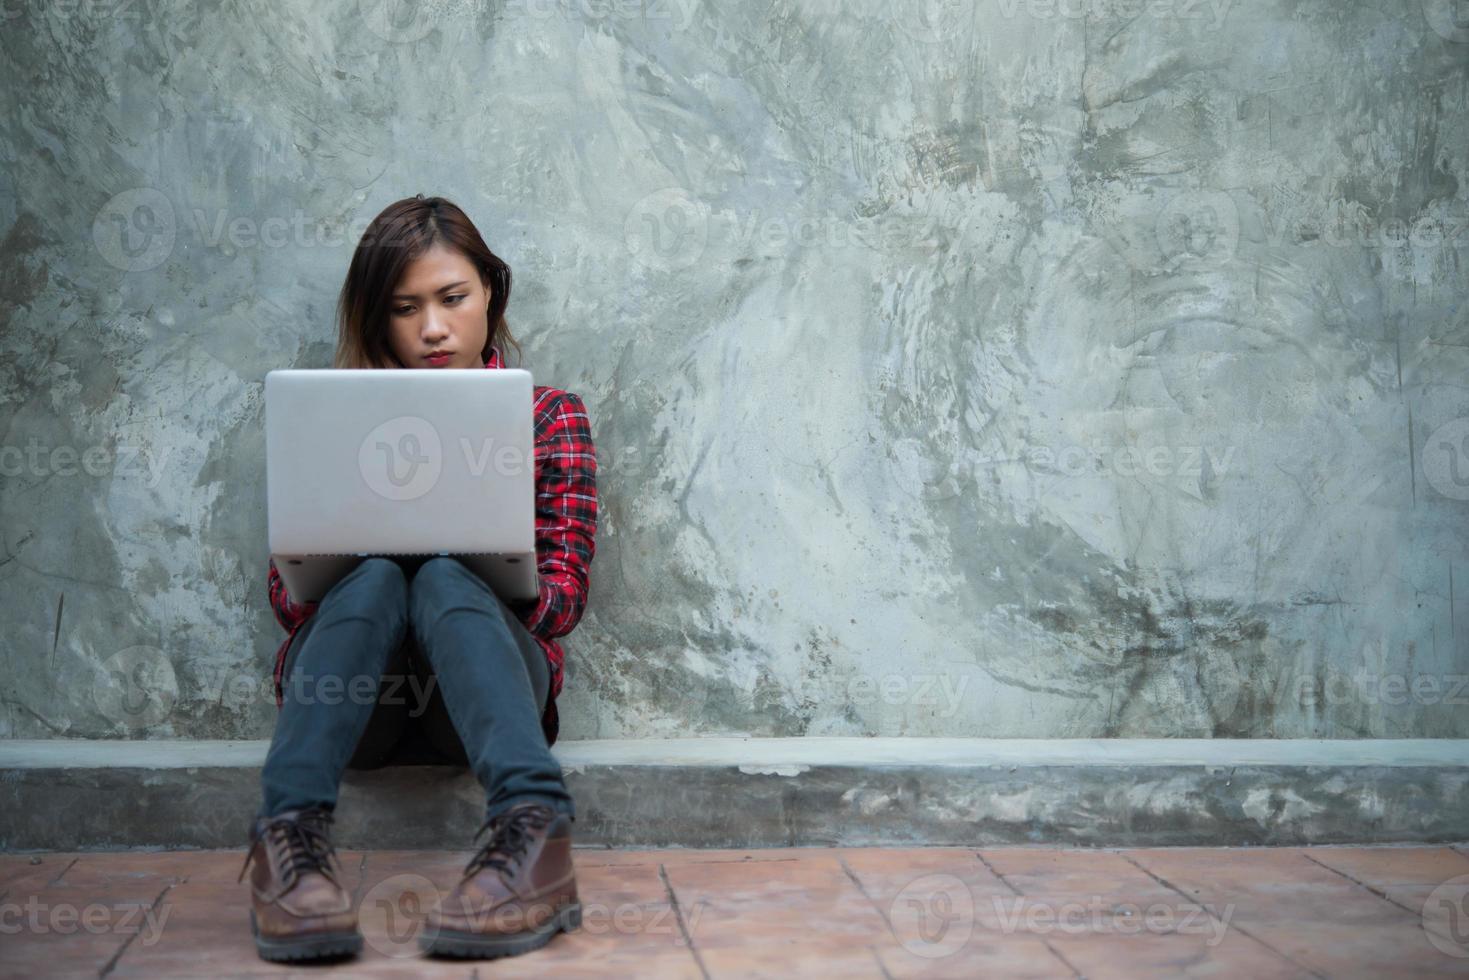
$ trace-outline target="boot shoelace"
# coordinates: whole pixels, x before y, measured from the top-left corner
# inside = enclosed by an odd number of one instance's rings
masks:
[[[519,807],[508,814],[501,814],[487,819],[475,834],[475,841],[489,828],[491,836],[465,867],[464,875],[470,876],[486,866],[511,875],[527,849],[532,838],[532,829],[543,829],[554,819],[555,813],[548,807]]]
[[[282,870],[284,883],[287,887],[304,872],[313,871],[321,873],[332,881],[336,880],[331,864],[335,852],[325,830],[334,819],[330,813],[321,810],[305,811],[294,819],[287,817],[278,817],[267,822],[261,829],[259,841],[268,842],[273,831],[282,830],[286,844],[286,857]],[[253,845],[248,852],[237,881],[242,880],[256,849]]]

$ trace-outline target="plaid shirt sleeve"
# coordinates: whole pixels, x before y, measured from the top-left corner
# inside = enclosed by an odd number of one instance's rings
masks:
[[[299,604],[290,599],[272,557],[269,561],[268,580],[268,589],[271,608],[277,620],[284,629],[290,632],[315,613],[319,603],[311,602]]]
[[[595,552],[594,538],[598,513],[596,487],[597,464],[586,407],[578,395],[565,391],[548,410],[550,420],[538,442],[544,449],[537,466],[535,512],[539,597],[535,608],[523,622],[529,632],[549,639],[570,633],[582,617],[588,598],[590,564]]]

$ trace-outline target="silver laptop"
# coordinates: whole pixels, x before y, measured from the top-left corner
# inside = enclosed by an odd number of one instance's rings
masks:
[[[367,556],[389,556],[416,564],[435,555],[451,555],[476,572],[506,602],[538,597],[538,580],[535,557],[533,399],[532,375],[525,369],[298,369],[269,371],[265,380],[266,448],[269,550],[290,596],[295,602],[318,601]]]

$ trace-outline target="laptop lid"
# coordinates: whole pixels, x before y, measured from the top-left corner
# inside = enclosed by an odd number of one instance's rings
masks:
[[[453,555],[475,569],[505,599],[535,597],[533,378],[527,370],[360,369],[292,369],[270,371],[265,378],[268,546],[293,600],[314,602],[365,556]]]

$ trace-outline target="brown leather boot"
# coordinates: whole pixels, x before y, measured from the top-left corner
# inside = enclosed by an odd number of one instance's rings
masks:
[[[580,926],[581,914],[571,857],[570,818],[539,802],[520,803],[482,825],[475,838],[490,828],[491,836],[466,866],[460,881],[429,913],[419,938],[421,948],[426,954],[466,958],[490,958],[525,953],[545,945],[559,931],[569,931]]]
[[[250,882],[252,896],[251,927],[259,955],[267,961],[293,961],[348,956],[359,953],[363,943],[352,895],[339,884],[340,864],[328,834],[333,814],[320,806],[256,818],[251,828],[249,848],[237,882],[254,859]]]

